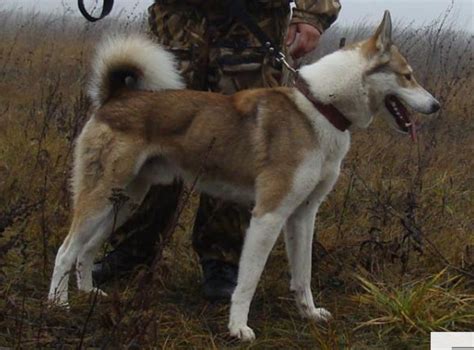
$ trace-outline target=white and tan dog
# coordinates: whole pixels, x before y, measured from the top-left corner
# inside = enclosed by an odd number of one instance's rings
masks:
[[[333,187],[339,175],[341,163],[349,148],[350,136],[348,126],[366,128],[377,114],[384,116],[399,130],[406,132],[415,128],[402,101],[415,110],[427,114],[439,110],[439,103],[414,80],[411,68],[392,43],[390,14],[386,12],[383,21],[373,37],[350,47],[345,48],[300,69],[299,88],[258,89],[242,91],[231,96],[187,90],[176,69],[171,55],[149,40],[135,36],[110,40],[99,48],[93,68],[94,74],[90,91],[96,109],[77,140],[72,181],[74,211],[71,228],[57,255],[49,295],[51,302],[66,304],[68,299],[68,274],[75,264],[79,289],[88,292],[94,291],[91,270],[94,257],[113,229],[124,223],[146,194],[151,184],[169,184],[177,177],[189,182],[199,177],[197,188],[213,196],[246,203],[254,203],[251,221],[246,235],[239,268],[238,284],[232,298],[229,327],[231,334],[243,340],[254,340],[255,334],[247,325],[248,311],[258,282],[268,256],[283,227],[291,273],[291,290],[295,292],[297,306],[303,316],[316,320],[326,320],[332,315],[324,309],[315,307],[311,290],[311,253],[315,219],[319,206]],[[117,213],[110,199],[114,189],[120,189],[130,199]]]

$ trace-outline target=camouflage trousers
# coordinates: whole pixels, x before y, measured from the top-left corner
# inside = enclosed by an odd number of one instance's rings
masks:
[[[221,9],[205,11],[190,5],[178,5],[172,1],[170,6],[156,3],[149,8],[150,34],[179,58],[179,67],[188,84],[188,88],[199,90],[208,90],[230,94],[243,89],[281,85],[281,71],[268,64],[258,42],[241,24],[228,19]],[[197,214],[193,230],[193,247],[201,259],[215,259],[237,264],[240,256],[245,232],[248,226],[251,214],[251,208],[201,195]],[[137,257],[152,259],[161,242],[160,238],[169,225],[178,204],[178,198],[182,190],[182,183],[176,183],[171,186],[156,186],[151,189],[137,212],[114,236],[112,243],[116,248],[123,249]],[[287,10],[280,7],[262,9],[255,14],[261,26],[274,41],[280,42],[287,26]]]

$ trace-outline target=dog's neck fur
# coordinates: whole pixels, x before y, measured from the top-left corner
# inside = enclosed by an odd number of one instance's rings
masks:
[[[301,76],[307,83],[314,98],[324,104],[331,104],[337,108],[354,125],[361,128],[366,128],[372,120],[369,104],[368,94],[363,82],[363,75],[368,64],[367,59],[366,60],[357,48],[350,50],[339,50],[327,56],[312,64],[302,67],[299,72]]]

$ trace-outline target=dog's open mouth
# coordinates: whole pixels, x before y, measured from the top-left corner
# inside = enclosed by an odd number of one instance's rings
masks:
[[[385,105],[388,110],[393,116],[400,131],[404,133],[410,133],[413,140],[416,140],[416,132],[417,128],[416,121],[411,119],[411,115],[407,108],[403,104],[396,96],[392,95],[388,95],[385,99]]]

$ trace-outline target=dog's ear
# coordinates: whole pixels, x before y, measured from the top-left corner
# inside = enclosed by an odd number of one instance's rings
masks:
[[[374,36],[377,51],[384,56],[390,54],[392,43],[392,22],[390,12],[386,9],[383,19],[376,32]]]

